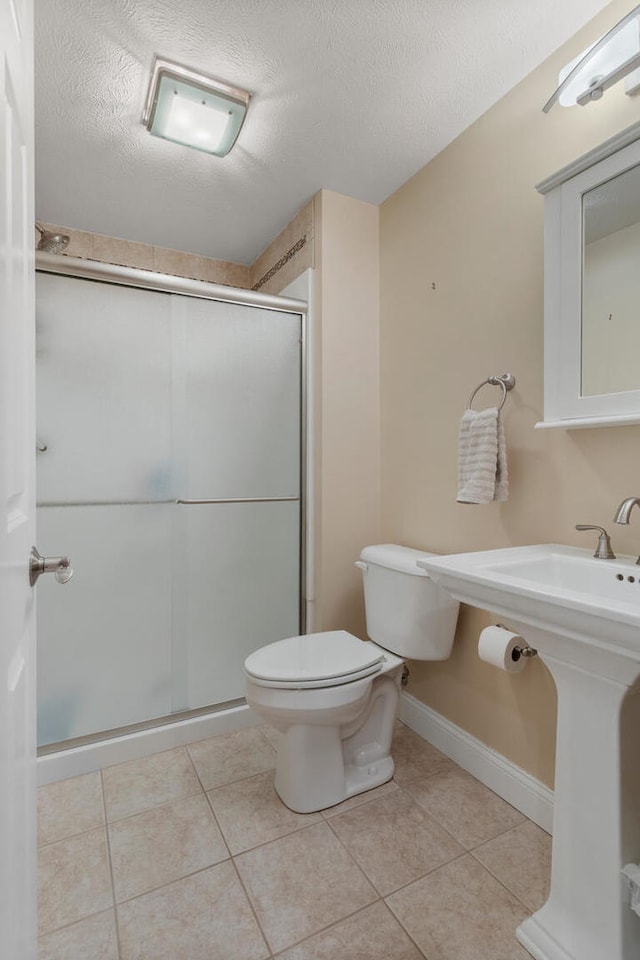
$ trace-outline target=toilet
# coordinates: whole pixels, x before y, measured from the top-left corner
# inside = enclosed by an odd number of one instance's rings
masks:
[[[392,544],[366,546],[356,564],[363,573],[368,642],[340,629],[279,640],[252,653],[245,661],[246,700],[257,715],[280,732],[275,777],[275,789],[287,807],[301,814],[321,810],[388,781],[394,773],[391,745],[404,659],[443,660],[451,656],[459,605],[418,566],[416,561],[433,554]]]

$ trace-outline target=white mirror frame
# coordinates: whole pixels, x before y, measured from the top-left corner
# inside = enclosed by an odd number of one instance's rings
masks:
[[[583,194],[640,163],[640,122],[628,128],[538,184],[536,188],[545,198],[544,263],[544,420],[535,427],[559,427],[564,429],[640,423],[640,390],[590,396],[581,396],[581,352],[583,239],[582,200]]]

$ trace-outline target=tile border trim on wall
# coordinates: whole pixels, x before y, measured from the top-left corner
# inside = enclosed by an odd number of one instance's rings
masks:
[[[307,241],[307,235],[305,234],[250,288],[254,291],[257,291],[281,270],[305,245]]]
[[[492,749],[408,693],[403,692],[400,699],[399,718],[418,734],[547,832],[552,834],[554,793],[550,788]]]

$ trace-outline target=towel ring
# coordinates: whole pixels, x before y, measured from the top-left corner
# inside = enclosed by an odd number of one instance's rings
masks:
[[[516,382],[515,377],[511,374],[507,373],[499,376],[490,376],[476,387],[471,394],[467,402],[467,410],[472,409],[472,402],[477,393],[486,385],[495,385],[502,387],[503,395],[498,410],[501,410],[506,400],[508,392],[514,387]]]

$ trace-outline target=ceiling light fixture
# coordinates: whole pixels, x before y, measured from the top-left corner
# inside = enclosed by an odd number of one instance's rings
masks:
[[[151,79],[142,121],[153,135],[221,157],[225,156],[233,147],[244,121],[251,95],[246,91],[230,86],[207,75],[170,61],[156,57],[153,65]]]
[[[605,90],[627,76],[625,92],[630,95],[640,91],[640,28],[638,20],[640,9],[640,4],[623,18],[606,34],[574,60],[563,68],[559,76],[559,86],[542,109],[546,114],[557,101],[563,106],[584,105],[602,97]]]

